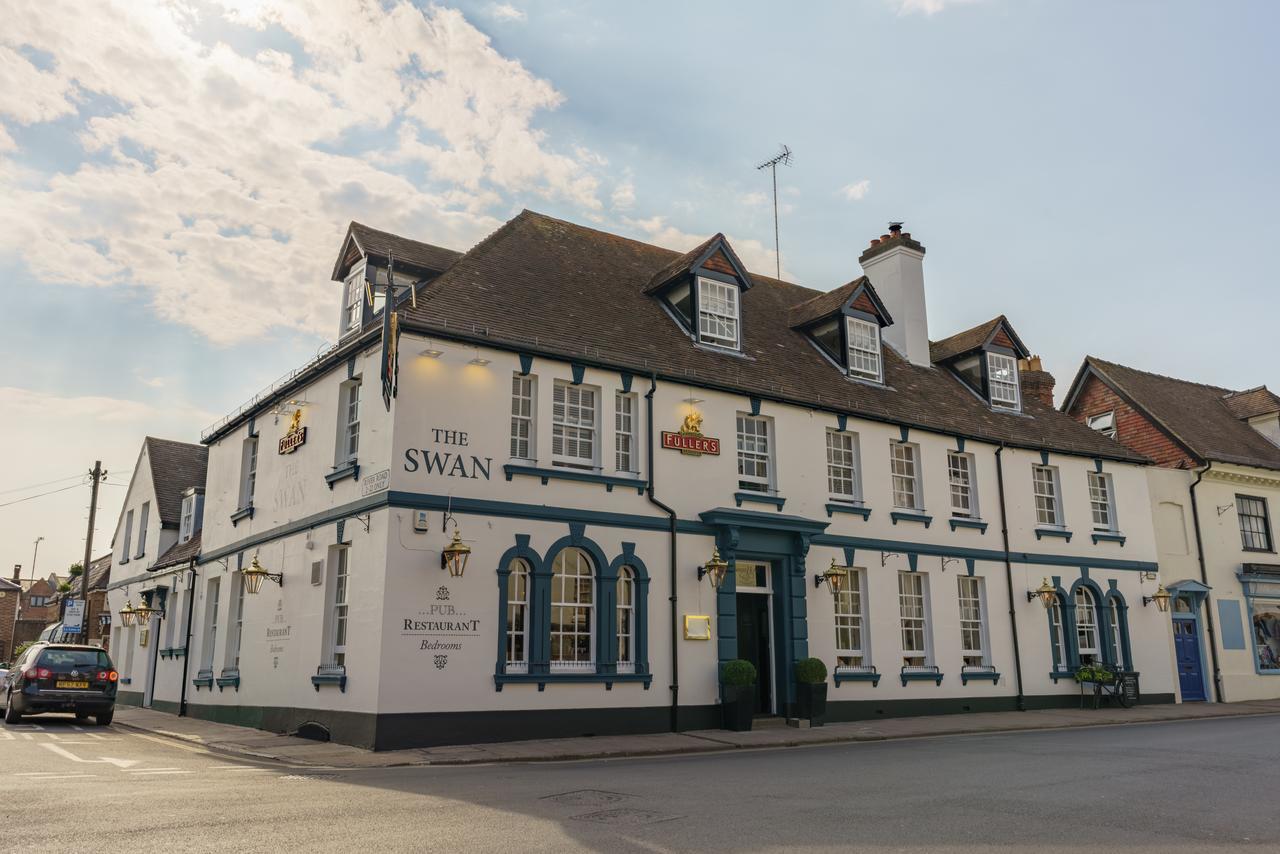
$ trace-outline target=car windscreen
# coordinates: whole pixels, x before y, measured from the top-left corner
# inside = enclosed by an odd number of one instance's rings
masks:
[[[64,649],[46,649],[41,654],[38,662],[39,666],[58,670],[80,668],[109,668],[111,663],[105,651],[99,650]]]

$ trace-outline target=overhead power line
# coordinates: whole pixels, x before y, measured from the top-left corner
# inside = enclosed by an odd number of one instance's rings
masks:
[[[82,483],[76,483],[61,488],[38,494],[25,497],[0,504],[0,508],[11,506],[20,503],[73,489],[80,487]]]
[[[64,482],[75,479],[83,479],[87,477],[84,473],[40,483],[19,487],[0,490],[0,494],[6,494],[25,491],[32,489]]]

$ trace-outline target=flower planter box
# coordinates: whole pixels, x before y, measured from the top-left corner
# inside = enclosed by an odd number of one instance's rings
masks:
[[[754,684],[743,686],[724,686],[722,703],[723,723],[724,728],[733,731],[742,732],[751,731],[754,713],[757,688]]]
[[[797,694],[796,715],[799,719],[808,720],[811,727],[821,726],[825,718],[828,684],[824,682],[819,684],[803,683],[797,684]]]

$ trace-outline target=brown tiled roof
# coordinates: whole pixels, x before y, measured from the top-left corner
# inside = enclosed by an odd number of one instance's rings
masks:
[[[1204,459],[1280,470],[1280,448],[1234,414],[1225,402],[1231,390],[1150,373],[1088,356],[1083,370],[1093,369],[1104,381],[1136,404],[1197,456]]]
[[[690,251],[676,257],[672,261],[656,271],[646,284],[644,289],[646,293],[652,292],[681,274],[689,272],[693,266],[714,243],[725,240],[723,233],[717,233]]]
[[[0,578],[0,589],[21,591],[22,589],[21,585],[14,582],[8,579]]]
[[[334,269],[334,278],[338,278],[340,269],[344,266],[344,256],[348,241],[353,239],[365,253],[384,259],[392,253],[397,261],[437,273],[445,270],[459,259],[463,253],[378,230],[352,220],[348,229],[348,240],[343,241],[343,251],[340,255]]]
[[[186,543],[176,543],[172,546],[151,566],[149,570],[154,571],[190,562],[199,554],[201,541],[201,532],[196,532]]]
[[[1005,316],[1001,315],[985,323],[930,344],[930,359],[935,365],[984,346],[1002,324],[1011,339],[1018,349],[1027,350]]]
[[[182,493],[189,487],[204,487],[207,469],[208,448],[203,445],[186,443],[152,437],[146,437],[146,444],[157,504],[157,512],[163,525],[177,525],[180,520]]]
[[[88,579],[88,587],[90,591],[105,589],[110,580],[110,576],[112,565],[112,555],[110,552],[91,562]]]
[[[683,382],[941,432],[1032,448],[1138,461],[1144,458],[1038,401],[1026,400],[1024,415],[991,410],[946,370],[912,365],[888,347],[884,354],[886,387],[850,381],[788,324],[790,309],[819,295],[817,291],[753,273],[753,287],[742,295],[743,352],[740,356],[696,346],[653,297],[643,294],[646,283],[680,256],[669,250],[525,211],[484,240],[420,293],[417,308],[404,308],[404,327],[439,337],[489,343],[507,349],[583,361]]]
[[[1243,391],[1231,393],[1223,397],[1223,403],[1236,418],[1244,420],[1261,415],[1274,413],[1280,410],[1280,398],[1271,392],[1264,385],[1256,388]]]
[[[794,328],[799,328],[839,311],[858,288],[864,285],[874,294],[874,289],[866,276],[862,276],[832,291],[821,293],[791,308],[788,317],[788,324]],[[885,310],[885,320],[892,324],[892,319]],[[880,302],[876,296],[873,301]]]

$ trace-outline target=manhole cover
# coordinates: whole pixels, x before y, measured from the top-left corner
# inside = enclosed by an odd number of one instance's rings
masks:
[[[630,796],[624,794],[598,790],[578,790],[544,797],[543,799],[571,806],[600,806],[618,802]]]
[[[289,775],[281,775],[278,779],[286,781],[329,780],[338,778],[338,774],[291,774]]]
[[[613,825],[628,826],[644,825],[673,820],[681,816],[668,815],[648,810],[627,808],[616,808],[607,810],[603,810],[572,817],[577,820]]]

